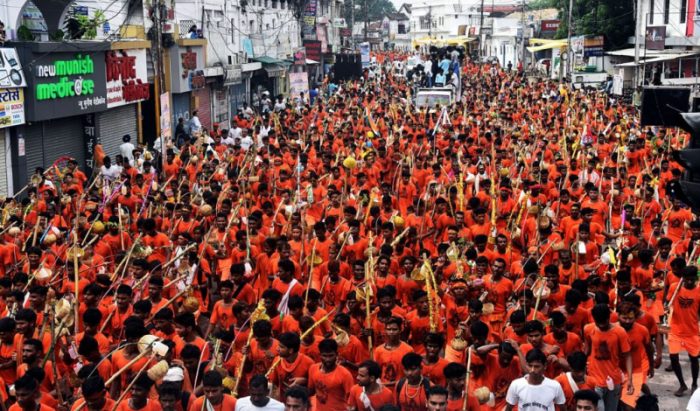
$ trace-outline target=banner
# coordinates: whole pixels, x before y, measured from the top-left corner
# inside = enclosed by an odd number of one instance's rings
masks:
[[[316,35],[317,0],[310,0],[305,9],[303,13],[302,28],[302,37],[307,38],[314,38]]]
[[[10,127],[23,124],[25,123],[24,108],[24,93],[22,88],[8,88],[6,89],[0,89],[0,128]]]
[[[645,48],[648,50],[664,50],[665,46],[666,26],[650,26],[646,28],[645,39]]]
[[[594,36],[589,38],[585,38],[584,43],[584,58],[592,57],[597,56],[595,57],[603,56],[604,52],[604,36]]]
[[[294,72],[289,74],[289,85],[290,95],[293,100],[299,97],[302,92],[308,97],[309,90],[308,79],[308,74],[305,72]]]
[[[145,49],[133,49],[131,50],[114,50],[106,53],[107,87],[107,107],[111,108],[150,99],[150,92],[147,74],[147,58]]]
[[[297,65],[302,65],[306,64],[306,49],[304,48],[299,48],[301,49],[297,49],[294,53],[294,64]]]
[[[306,58],[320,62],[322,57],[322,45],[321,41],[315,40],[303,40],[303,45],[305,49],[306,53]]]
[[[170,102],[169,93],[167,92],[160,95],[160,123],[161,135],[165,140],[172,138],[172,133],[170,117],[171,118]]]
[[[361,57],[362,67],[364,68],[369,66],[370,64],[370,44],[367,42],[366,42],[359,44]]]

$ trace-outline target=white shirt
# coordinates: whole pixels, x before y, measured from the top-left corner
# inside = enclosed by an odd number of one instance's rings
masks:
[[[201,131],[202,126],[198,116],[192,116],[190,119],[190,132],[192,133]]]
[[[111,167],[107,168],[103,165],[101,168],[101,172],[102,176],[109,179],[110,180],[116,180],[120,175],[122,171],[122,167],[112,164],[111,163]]]
[[[246,152],[254,143],[254,142],[250,135],[246,135],[246,136],[241,138],[241,148],[243,148]]]
[[[555,404],[559,405],[563,405],[566,401],[563,391],[559,383],[551,379],[545,377],[541,384],[537,385],[532,385],[528,383],[527,376],[516,379],[512,382],[507,392],[506,400],[509,405],[517,405],[519,411],[540,411],[544,410],[551,411],[555,411]]]
[[[696,390],[690,398],[686,409],[688,411],[700,411],[700,390]]]
[[[235,406],[235,411],[284,411],[286,406],[282,403],[272,398],[269,398],[269,402],[263,407],[258,407],[252,404],[249,396],[238,399]]]
[[[120,154],[121,154],[123,158],[128,159],[129,162],[132,167],[134,164],[134,160],[133,151],[136,147],[130,142],[124,142],[124,143],[120,145]]]

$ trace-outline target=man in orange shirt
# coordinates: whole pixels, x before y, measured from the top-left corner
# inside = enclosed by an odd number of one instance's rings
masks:
[[[629,377],[626,384],[627,394],[634,393],[632,360],[629,339],[625,331],[619,326],[610,323],[610,307],[606,304],[599,304],[594,306],[591,312],[595,323],[586,325],[584,329],[584,334],[587,354],[589,358],[589,372],[594,381],[596,390],[601,396],[606,410],[616,410],[619,402],[623,379],[620,364],[624,364],[626,373]],[[613,389],[609,389],[609,385],[613,385]]]
[[[114,409],[114,400],[108,398],[107,392],[105,386],[104,379],[98,375],[94,375],[82,381],[81,388],[82,398],[80,398],[75,402],[71,408],[71,411],[77,411],[80,409],[86,409],[90,411],[110,411]]]
[[[235,410],[236,398],[230,395],[224,393],[223,380],[220,373],[216,371],[208,371],[204,374],[203,381],[203,389],[204,395],[199,397],[191,403],[188,411],[200,411],[204,409],[211,411],[228,411]]]
[[[398,406],[403,410],[421,411],[425,409],[423,404],[427,403],[427,393],[430,386],[430,380],[426,377],[422,375],[422,357],[413,351],[405,354],[401,360],[401,364],[403,369],[404,377],[398,380],[394,392],[394,404]]]
[[[681,281],[672,284],[669,288],[669,300],[675,291],[679,287],[677,295],[670,308],[669,320],[670,326],[668,345],[672,368],[681,385],[674,394],[681,397],[687,389],[679,360],[680,351],[686,351],[691,362],[692,384],[693,389],[697,388],[698,370],[698,365],[700,353],[700,332],[698,324],[698,311],[700,307],[700,289],[697,285],[697,268],[693,266],[688,266],[683,269]]]
[[[403,377],[401,361],[405,354],[413,351],[411,346],[400,340],[402,325],[402,321],[399,317],[392,316],[385,322],[385,343],[378,347],[374,354],[375,361],[382,367],[382,382],[389,387],[393,387],[399,379]]]
[[[481,407],[475,395],[469,389],[465,389],[465,377],[467,371],[465,365],[453,362],[447,365],[444,370],[444,375],[447,382],[446,386],[448,394],[446,411],[479,411]],[[464,408],[464,396],[467,394],[466,408]],[[428,390],[428,395],[432,394],[432,390]],[[467,395],[468,391],[472,395]]]
[[[54,409],[38,401],[40,396],[39,391],[39,384],[31,375],[26,375],[14,381],[15,391],[16,403],[9,407],[8,411],[23,411],[27,410],[46,411],[54,411]]]
[[[583,352],[577,351],[566,357],[571,369],[572,370],[561,374],[554,379],[561,385],[566,399],[566,403],[568,406],[572,406],[574,402],[574,396],[577,391],[589,389],[593,390],[595,386],[591,377],[586,374],[587,357]]]
[[[279,388],[280,394],[280,400],[283,401],[287,389],[293,386],[304,386],[308,383],[309,370],[313,364],[313,360],[306,355],[299,352],[301,343],[299,335],[293,332],[286,332],[279,335],[278,339],[279,343],[278,348],[278,353],[280,360],[278,365],[269,376],[270,382]]]
[[[378,382],[382,371],[380,365],[371,360],[367,360],[359,365],[356,379],[357,383],[351,388],[347,402],[348,411],[358,411],[379,410],[386,404],[393,404],[394,395],[390,389]]]
[[[653,353],[649,331],[642,325],[636,321],[637,315],[636,308],[631,303],[623,302],[618,309],[618,317],[620,326],[626,331],[630,341],[631,353],[633,368],[633,372],[634,392],[631,394],[623,393],[621,399],[627,410],[632,410],[641,394],[642,387],[645,383],[649,372],[653,377],[653,367],[649,366],[653,363]]]
[[[311,366],[309,373],[308,387],[310,391],[315,397],[315,405],[314,409],[323,410],[342,410],[346,409],[347,399],[353,385],[353,379],[350,371],[337,364],[338,356],[338,345],[336,341],[332,339],[325,339],[319,343],[319,349],[321,358],[321,362]]]

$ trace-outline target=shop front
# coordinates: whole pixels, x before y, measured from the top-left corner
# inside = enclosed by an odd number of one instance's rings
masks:
[[[180,118],[184,119],[186,126],[194,109],[198,111],[198,116],[203,127],[211,128],[211,100],[205,74],[205,52],[206,46],[197,45],[193,46],[179,45],[170,51],[170,90],[172,98],[172,129],[175,130]]]
[[[12,168],[12,161],[10,153],[11,130],[25,123],[24,101],[25,89],[27,84],[22,66],[14,48],[0,48],[0,196],[13,195]]]
[[[133,49],[119,49],[107,51],[105,57],[107,89],[107,110],[96,115],[96,130],[99,141],[106,155],[113,157],[119,154],[119,147],[122,143],[123,136],[130,135],[133,144],[142,139],[140,123],[141,112],[139,103],[150,99],[150,87],[147,76],[147,53],[145,48],[137,48]]]
[[[90,172],[92,167],[94,145],[99,142],[99,133],[95,128],[97,114],[107,110],[106,54],[109,50],[110,43],[80,42],[71,44],[53,43],[17,43],[17,48],[21,62],[26,66],[31,62],[31,69],[26,69],[27,89],[25,97],[27,123],[17,128],[12,139],[12,158],[14,187],[22,187],[37,167],[48,168],[59,160],[75,159]],[[85,134],[85,126],[88,122],[93,127],[89,133]]]

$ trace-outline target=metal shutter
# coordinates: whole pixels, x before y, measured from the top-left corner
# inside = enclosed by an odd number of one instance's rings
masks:
[[[27,178],[33,174],[36,167],[44,167],[43,154],[43,122],[37,122],[25,128],[23,135],[25,140],[25,150],[27,174]]]
[[[0,195],[7,196],[8,192],[8,181],[7,162],[6,155],[7,151],[5,146],[7,133],[5,130],[0,130]]]
[[[76,159],[80,165],[84,164],[84,151],[82,121],[80,117],[70,117],[68,118],[38,122],[26,128],[24,133],[25,140],[27,167],[27,175],[31,176],[37,167],[49,168],[59,157],[68,156]]]
[[[119,148],[122,143],[122,137],[128,133],[132,138],[131,142],[136,146],[138,138],[136,110],[136,103],[110,109],[97,115],[97,126],[98,140],[102,146],[106,155],[113,159],[121,152]]]
[[[82,118],[78,116],[68,118],[46,121],[43,122],[43,144],[44,148],[43,159],[43,164],[46,169],[53,164],[59,157],[68,156],[76,159],[81,166],[85,164],[84,140]]]
[[[178,118],[182,117],[185,121],[186,126],[190,116],[190,105],[191,95],[188,91],[187,93],[175,93],[171,94],[172,98],[172,126],[173,134],[178,122]]]
[[[206,87],[192,92],[196,100],[197,107],[195,108],[198,112],[198,116],[201,123],[204,128],[211,130],[211,120],[212,116],[211,103],[211,91],[209,87]]]

